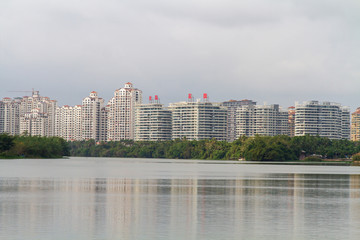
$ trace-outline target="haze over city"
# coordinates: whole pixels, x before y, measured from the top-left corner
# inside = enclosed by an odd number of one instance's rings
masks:
[[[360,105],[360,49],[357,45],[360,41],[360,2],[356,0],[333,1],[327,0],[312,1],[308,0],[284,1],[249,0],[239,1],[226,0],[120,1],[38,0],[2,0],[0,4],[0,98],[28,95],[32,93],[9,91],[24,91],[39,90],[41,95],[58,100],[58,105],[70,105],[81,104],[82,99],[94,90],[107,101],[113,96],[113,92],[129,81],[144,92],[144,102],[149,95],[159,95],[163,103],[185,101],[188,93],[192,93],[195,98],[200,98],[204,92],[208,93],[211,101],[225,101],[231,99],[251,99],[258,102],[277,103],[284,107],[293,106],[295,101],[316,100],[337,102],[350,107],[352,111]]]

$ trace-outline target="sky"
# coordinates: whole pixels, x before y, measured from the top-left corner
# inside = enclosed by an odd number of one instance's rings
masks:
[[[279,104],[286,108],[298,102],[313,100],[336,102],[350,107],[353,112],[360,104],[360,0],[165,0],[0,0],[0,98],[30,95],[32,89],[39,90],[41,95],[57,100],[59,105],[78,105],[92,91],[96,91],[107,102],[113,95],[114,91],[129,82],[143,91],[143,98],[146,103],[149,96],[159,95],[161,102],[165,104],[186,100],[188,93],[192,93],[195,98],[201,98],[203,93],[208,93],[210,101],[219,101],[250,99],[260,104]]]

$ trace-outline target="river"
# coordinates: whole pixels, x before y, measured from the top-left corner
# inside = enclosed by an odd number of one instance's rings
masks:
[[[77,158],[73,157],[68,159],[38,159],[0,160],[0,239],[12,240],[83,239],[142,239],[146,240],[173,239],[201,239],[205,240],[222,239],[360,239],[360,167],[336,166],[301,166],[254,164],[243,164],[232,161],[207,161],[156,159]]]

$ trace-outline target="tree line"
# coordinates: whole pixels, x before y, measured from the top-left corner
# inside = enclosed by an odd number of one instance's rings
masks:
[[[120,157],[145,158],[193,159],[233,160],[244,159],[250,161],[291,161],[298,160],[302,157],[310,156],[314,155],[321,156],[326,159],[343,158],[347,158],[360,151],[360,142],[355,142],[347,140],[333,140],[326,138],[315,136],[304,136],[290,137],[282,135],[272,137],[268,136],[242,137],[233,142],[219,141],[215,139],[197,141],[193,140],[179,139],[168,141],[137,141],[127,140],[97,143],[93,140],[72,142],[70,144],[70,156],[97,157]]]
[[[17,136],[13,136],[6,134],[0,134],[0,158],[60,158],[64,156],[69,156],[70,152],[69,144],[62,138],[58,137],[49,137],[31,136],[25,135]]]
[[[195,141],[195,140],[178,139],[169,141],[137,141],[127,140],[97,143],[93,140],[72,142],[68,143],[63,139],[58,137],[22,136],[13,136],[6,134],[0,134],[0,158],[56,158],[64,156],[105,157],[157,158],[182,159],[201,159],[224,160],[231,160],[244,159],[248,161],[294,161],[304,157],[316,155],[326,159],[343,158],[347,158],[357,153],[360,153],[360,142],[356,142],[347,140],[333,140],[316,136],[304,136],[290,137],[282,135],[271,137],[268,136],[242,137],[233,142],[218,141],[215,139]]]

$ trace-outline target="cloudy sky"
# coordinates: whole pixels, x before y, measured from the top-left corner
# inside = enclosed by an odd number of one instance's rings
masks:
[[[143,91],[145,103],[149,95],[159,95],[163,103],[182,101],[191,93],[197,98],[206,92],[212,101],[251,99],[261,103],[277,103],[287,108],[296,101],[314,100],[338,102],[354,109],[360,105],[360,0],[166,0],[0,0],[0,97],[29,95],[25,92],[9,92],[14,91],[40,90],[40,94],[58,100],[59,106],[81,104],[82,99],[94,90],[107,101],[113,96],[113,92],[129,81]]]

